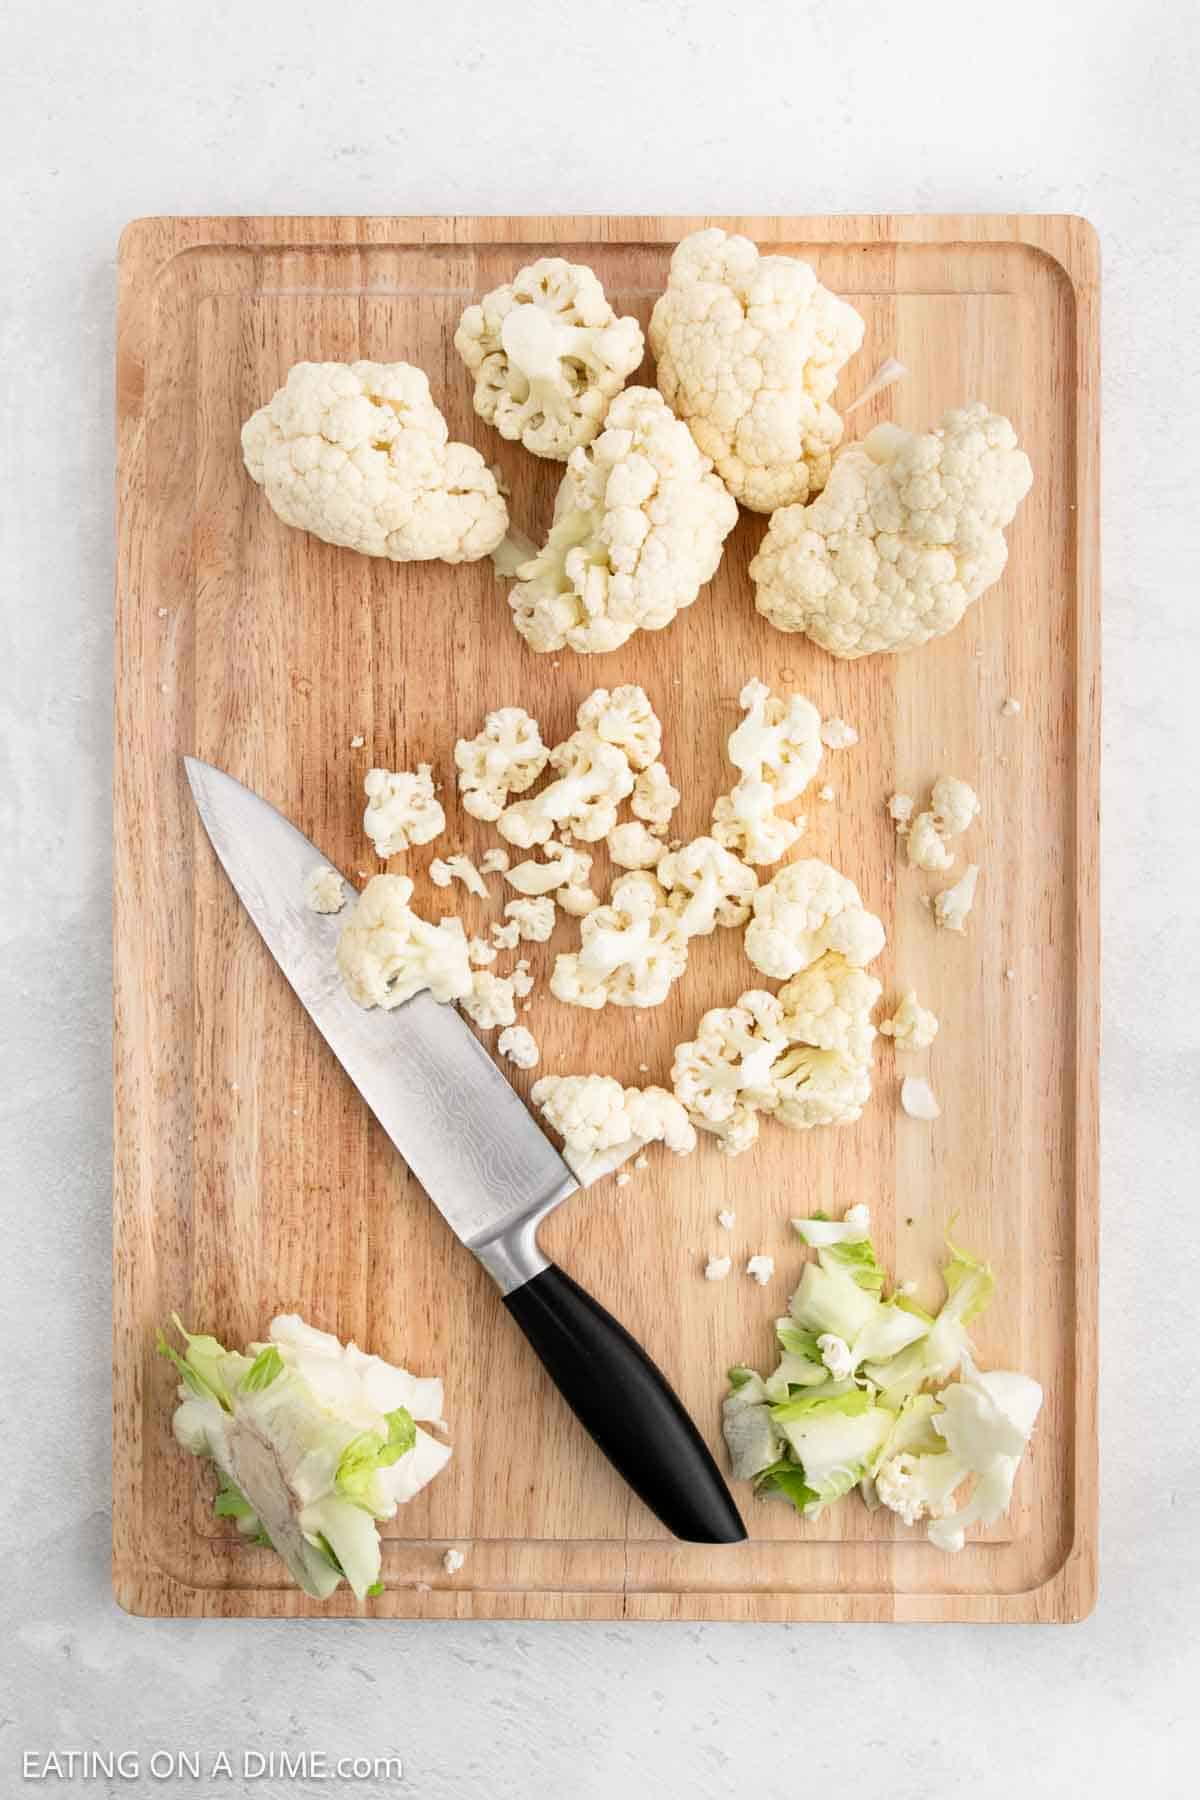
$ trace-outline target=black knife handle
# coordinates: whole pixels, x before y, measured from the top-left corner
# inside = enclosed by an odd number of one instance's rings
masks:
[[[673,1389],[642,1347],[614,1317],[553,1263],[504,1296],[504,1302],[575,1414],[630,1487],[678,1539],[694,1543],[726,1544],[744,1541],[747,1533],[730,1492],[708,1448]]]

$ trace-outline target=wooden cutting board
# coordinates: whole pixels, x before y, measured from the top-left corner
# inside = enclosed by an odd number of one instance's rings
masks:
[[[132,224],[120,251],[116,846],[115,1593],[127,1609],[153,1615],[835,1620],[1070,1620],[1094,1599],[1096,1494],[1098,516],[1097,245],[1087,224],[1067,217],[961,217],[165,219]],[[868,1201],[882,1260],[934,1301],[944,1227],[998,1268],[999,1297],[977,1330],[983,1361],[1035,1374],[1048,1398],[1009,1518],[949,1559],[890,1516],[847,1502],[813,1524],[739,1491],[752,1538],[735,1549],[670,1541],[583,1436],[477,1269],[397,1160],[302,1012],[215,864],[183,783],[180,752],[213,760],[275,802],[347,872],[377,868],[361,826],[363,773],[432,761],[445,788],[448,836],[410,859],[420,902],[448,908],[425,874],[432,853],[497,841],[454,802],[452,744],[498,704],[524,704],[556,742],[593,686],[642,682],[665,723],[665,756],[684,794],[677,830],[692,836],[731,777],[723,753],[741,685],[754,674],[854,723],[861,742],[826,759],[832,802],[811,801],[803,849],[851,875],[888,927],[884,1004],[912,985],[943,1021],[932,1055],[905,1063],[931,1075],[943,1112],[931,1127],[899,1113],[897,1059],[880,1040],[874,1098],[858,1126],[799,1134],[768,1127],[755,1154],[653,1159],[625,1188],[605,1181],[551,1219],[546,1247],[645,1341],[716,1446],[726,1365],[773,1362],[773,1327],[803,1263],[788,1217]],[[924,429],[948,406],[979,397],[1015,421],[1037,478],[1012,530],[1008,572],[952,635],[912,655],[842,663],[757,617],[747,570],[766,520],[743,514],[712,585],[672,626],[603,657],[536,657],[516,635],[491,566],[393,565],[335,549],[281,525],[241,467],[238,428],[299,359],[409,360],[425,368],[452,430],[502,465],[516,525],[542,539],[559,473],[478,421],[451,336],[464,306],[544,252],[591,263],[618,309],[647,320],[677,239],[713,222],[807,259],[866,316],[866,340],[837,391],[848,404],[889,354],[910,373],[853,417],[852,436],[884,417]],[[172,1374],[153,1352],[154,1328],[171,1313],[240,1346],[285,1309],[446,1382],[454,1460],[386,1532],[385,1595],[360,1607],[345,1588],[322,1607],[298,1594],[278,1561],[213,1520],[208,1477],[171,1442]],[[534,959],[540,980],[529,1016],[547,1072],[611,1072],[630,1084],[668,1080],[672,1051],[706,1009],[760,983],[733,931],[695,942],[689,971],[659,1010],[588,1013],[553,1002],[543,977],[577,928],[566,920]],[[903,866],[884,804],[896,787],[921,796],[944,769],[972,781],[984,806],[965,848],[984,873],[966,937],[936,933],[920,897],[940,883]],[[775,1256],[776,1279],[761,1289],[740,1272],[755,1251]],[[454,893],[470,925],[498,916],[504,895],[494,879],[491,908]],[[714,1285],[700,1271],[712,1253],[732,1253],[736,1274]],[[442,1571],[448,1544],[468,1552],[460,1574]]]

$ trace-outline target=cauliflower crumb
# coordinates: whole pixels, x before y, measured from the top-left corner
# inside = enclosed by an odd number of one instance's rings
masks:
[[[1019,715],[1022,709],[1020,701],[1010,696],[1004,700],[1000,710],[1003,716],[1012,717]]]
[[[330,866],[322,864],[311,870],[306,880],[305,891],[306,904],[312,911],[322,914],[335,914],[340,911],[345,903],[345,886],[342,876]]]
[[[644,1154],[640,1154],[633,1160],[633,1168],[639,1171],[643,1171],[649,1166],[648,1159]]]
[[[732,1267],[732,1259],[728,1256],[719,1257],[715,1256],[707,1260],[704,1270],[704,1278],[708,1281],[718,1281],[723,1280],[730,1274]]]
[[[902,1109],[912,1118],[924,1121],[932,1121],[940,1116],[941,1108],[928,1081],[922,1078],[907,1075],[901,1085],[900,1097]]]
[[[760,1286],[766,1286],[775,1274],[775,1263],[773,1257],[763,1254],[756,1254],[749,1258],[744,1272]]]
[[[947,844],[933,813],[926,811],[917,815],[911,826],[908,836],[908,858],[912,866],[928,871],[944,871],[953,866],[954,854]]]
[[[817,1337],[817,1347],[821,1354],[821,1359],[829,1373],[836,1380],[844,1380],[852,1374],[854,1367],[854,1359],[852,1351],[844,1339],[833,1333],[823,1333]]]
[[[835,791],[831,785],[826,784],[818,790],[818,799],[823,802],[827,803],[832,802],[835,796]]]
[[[540,1049],[535,1039],[525,1026],[513,1025],[502,1030],[497,1045],[499,1052],[517,1067],[523,1069],[533,1068],[540,1061]]]
[[[967,918],[972,908],[980,870],[978,865],[972,864],[967,867],[959,881],[949,888],[942,890],[933,897],[933,910],[937,926],[965,934]]]
[[[353,749],[358,749],[364,747],[365,743],[365,737],[360,734],[355,734],[350,740],[349,747]]]
[[[509,978],[515,995],[519,998],[523,998],[531,992],[534,984],[528,960],[522,957],[515,965]]]
[[[1004,979],[1008,982],[1015,982],[1017,973],[1014,967],[1008,966],[1004,972]]]
[[[454,1575],[463,1567],[466,1559],[463,1552],[455,1548],[448,1548],[442,1559],[444,1571],[449,1575]]]
[[[627,1170],[622,1170],[616,1174],[616,1185],[619,1187],[624,1187],[630,1184],[632,1178],[630,1174]]]
[[[524,941],[540,943],[548,941],[553,932],[555,921],[555,910],[553,901],[545,896],[519,898],[507,903],[504,909],[506,917],[517,926],[519,938]]]
[[[902,835],[907,832],[915,810],[915,802],[912,796],[901,793],[891,795],[888,804],[888,810],[891,817],[896,824],[898,832]]]
[[[939,1020],[933,1012],[920,1005],[914,990],[907,990],[891,1019],[882,1022],[879,1029],[882,1034],[892,1037],[895,1047],[898,1051],[915,1052],[926,1050],[931,1046],[939,1030]]]
[[[722,1210],[717,1215],[718,1222],[725,1231],[732,1231],[736,1220],[736,1214],[728,1210]]]
[[[456,879],[473,894],[485,899],[489,898],[489,891],[480,872],[470,858],[464,853],[455,853],[444,859],[436,858],[430,863],[429,874],[435,885],[446,889]]]
[[[822,742],[829,748],[837,750],[853,747],[859,740],[859,732],[840,717],[833,717],[823,721],[820,734]]]
[[[428,843],[445,829],[445,813],[435,794],[431,764],[421,763],[416,772],[392,772],[379,768],[369,770],[363,782],[368,801],[364,816],[364,830],[374,844],[377,855],[386,859],[412,846]]]

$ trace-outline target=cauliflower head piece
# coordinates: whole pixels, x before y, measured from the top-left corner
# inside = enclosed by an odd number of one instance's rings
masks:
[[[758,989],[743,993],[734,1007],[709,1009],[700,1019],[695,1040],[677,1045],[672,1068],[673,1091],[697,1127],[716,1136],[718,1149],[727,1155],[739,1155],[756,1141],[759,1133],[759,1113],[773,1111],[778,1102],[772,1071],[788,1044],[781,1005],[774,995]]]
[[[668,905],[676,912],[688,937],[710,935],[718,925],[732,927],[746,923],[758,883],[755,871],[710,836],[701,836],[660,858],[657,865],[657,878],[669,894]]]
[[[431,765],[422,763],[415,772],[405,771],[395,772],[380,768],[370,769],[363,781],[368,803],[364,813],[364,829],[379,856],[386,859],[413,846],[430,842],[445,829],[445,814],[435,790]]]
[[[467,939],[460,921],[448,917],[433,925],[417,916],[409,906],[414,886],[409,877],[381,874],[372,878],[360,895],[340,935],[336,955],[339,970],[350,996],[363,1007],[397,1008],[422,989],[429,989],[437,1001],[448,1002],[471,994],[473,983]]]
[[[521,707],[503,707],[486,714],[483,728],[472,740],[459,739],[455,746],[455,759],[464,809],[473,817],[490,823],[499,818],[511,793],[523,793],[540,777],[550,754],[541,739],[537,722]]]
[[[781,631],[803,633],[835,656],[850,659],[879,652],[912,649],[955,628],[968,607],[1002,575],[1008,555],[1004,532],[1033,481],[1032,469],[1010,422],[980,403],[946,412],[938,428],[922,435],[884,424],[838,454],[825,491],[810,504],[783,507],[775,513],[749,572],[756,585],[756,608]]]
[[[283,387],[243,425],[241,440],[245,466],[281,520],[332,544],[397,561],[438,559],[453,563],[481,559],[498,545],[508,529],[508,513],[495,478],[478,450],[450,440],[446,421],[433,402],[425,372],[407,363],[299,363],[290,370]]]
[[[584,654],[614,651],[639,629],[661,630],[694,600],[718,567],[724,540],[736,521],[737,506],[688,432],[655,389],[632,387],[619,394],[609,408],[603,432],[587,447],[573,450],[557,497],[554,520],[545,547],[518,568],[518,581],[508,597],[516,628],[536,652],[555,652],[567,647]]]
[[[771,881],[758,889],[753,900],[754,916],[745,932],[745,950],[750,961],[768,977],[785,980],[812,966],[826,951],[835,951],[856,967],[862,968],[879,954],[886,940],[882,922],[864,908],[855,884],[819,859],[803,859],[785,866]]]
[[[568,831],[583,842],[596,842],[610,833],[616,824],[618,804],[633,791],[634,779],[626,753],[615,744],[601,739],[590,729],[578,730],[550,753],[549,760],[558,777],[530,799],[509,805],[499,816],[496,828],[508,842],[524,850],[547,842],[557,830]]]
[[[554,1130],[564,1139],[563,1156],[585,1187],[616,1168],[651,1143],[662,1141],[674,1154],[689,1154],[697,1143],[696,1133],[682,1105],[667,1090],[652,1086],[645,1089],[623,1088],[614,1078],[596,1075],[544,1077],[533,1085],[532,1098]]]
[[[600,430],[610,402],[643,359],[644,343],[641,327],[633,316],[618,317],[606,298],[601,282],[590,268],[558,258],[544,258],[518,271],[514,278],[466,309],[454,336],[455,348],[475,379],[474,410],[508,440],[519,440],[533,455],[565,462],[572,450],[590,443]]]
[[[651,874],[636,871],[613,882],[609,904],[595,907],[580,920],[580,951],[558,955],[550,980],[550,991],[561,1001],[598,1011],[608,1004],[643,1007],[660,1004],[687,964],[688,938],[677,913],[668,908],[664,890]]]
[[[759,513],[805,501],[824,486],[844,426],[830,401],[840,370],[861,345],[865,327],[859,312],[822,286],[811,266],[798,258],[761,254],[751,240],[713,228],[690,234],[672,255],[668,287],[655,306],[649,329],[659,388],[738,501]]]

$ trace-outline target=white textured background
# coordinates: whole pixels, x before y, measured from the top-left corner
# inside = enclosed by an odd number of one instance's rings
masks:
[[[1193,0],[925,0],[904,7],[863,0],[511,0],[485,7],[468,0],[218,0],[7,0],[0,65],[0,358],[4,459],[0,483],[0,838],[5,852],[0,932],[2,1274],[0,1792],[18,1794],[21,1748],[102,1745],[403,1751],[407,1793],[515,1798],[864,1792],[905,1800],[1195,1795],[1200,1667],[1197,1201],[1200,1197],[1200,846],[1200,336],[1200,28]],[[1074,1629],[152,1624],[121,1616],[109,1596],[109,895],[114,251],[126,220],[153,212],[958,211],[1081,211],[1099,227],[1105,259],[1105,924],[1103,1553],[1100,1609]],[[120,1793],[208,1792],[145,1782]]]

